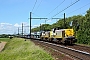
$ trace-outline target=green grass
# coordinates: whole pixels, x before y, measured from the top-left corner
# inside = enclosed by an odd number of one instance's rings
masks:
[[[75,44],[83,46],[87,46],[90,47],[90,44],[83,44],[75,43]]]
[[[52,55],[50,55],[45,51],[39,47],[37,45],[36,47],[34,43],[29,41],[28,39],[28,41],[24,41],[24,39],[18,38],[14,38],[10,41],[9,41],[2,52],[0,52],[0,60],[55,60],[50,56]]]
[[[8,42],[12,39],[8,38],[0,38],[0,43],[1,41]]]

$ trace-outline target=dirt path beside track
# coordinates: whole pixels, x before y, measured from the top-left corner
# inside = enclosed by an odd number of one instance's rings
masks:
[[[1,42],[0,45],[0,53],[2,51],[7,42]]]

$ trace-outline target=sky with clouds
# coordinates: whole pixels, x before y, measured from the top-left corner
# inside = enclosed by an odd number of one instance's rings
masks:
[[[50,19],[53,17],[54,18],[58,18],[56,17],[61,18],[63,18],[63,13],[66,13],[66,17],[71,17],[69,16],[77,15],[79,14],[84,15],[86,12],[90,7],[90,1],[88,0],[0,0],[0,34],[17,34],[18,32],[18,26],[20,30],[20,34],[21,32],[22,23],[25,24],[23,25],[28,27],[24,27],[24,33],[27,34],[29,33],[29,22],[30,12],[32,12],[32,18],[38,17],[36,18],[41,18],[45,17],[43,18],[48,18],[46,21],[46,23],[51,24],[55,23],[55,22],[59,20],[53,19],[54,20]],[[32,19],[32,28],[39,26],[40,24],[44,24],[45,22],[45,20],[39,19],[36,20]],[[73,5],[72,4],[76,1],[79,1]],[[72,6],[68,8],[66,7],[70,6],[71,4]],[[66,8],[68,9],[65,9]]]

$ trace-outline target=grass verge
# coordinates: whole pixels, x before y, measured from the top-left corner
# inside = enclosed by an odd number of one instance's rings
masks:
[[[8,38],[0,38],[0,42],[2,42],[2,41],[4,42],[8,42],[12,39]]]
[[[83,46],[87,46],[90,47],[90,44],[86,45],[88,44],[83,44],[75,43],[75,44]]]
[[[50,55],[45,51],[39,47],[38,46],[34,46],[36,45],[32,42],[28,41],[24,41],[24,39],[19,38],[15,38],[13,39],[9,42],[7,44],[2,52],[0,52],[0,60],[55,60],[50,56],[52,55]]]

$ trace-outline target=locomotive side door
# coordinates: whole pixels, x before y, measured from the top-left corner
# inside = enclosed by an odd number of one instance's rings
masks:
[[[65,30],[63,30],[62,33],[62,43],[64,43],[65,39]]]

